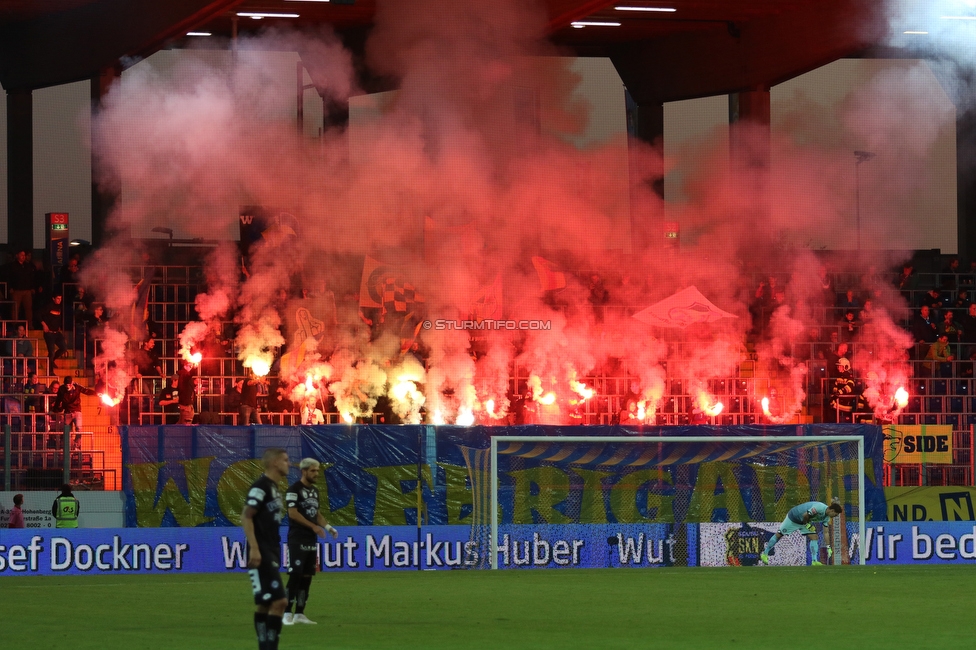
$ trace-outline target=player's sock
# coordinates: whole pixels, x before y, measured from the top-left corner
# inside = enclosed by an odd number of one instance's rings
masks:
[[[815,539],[810,541],[809,545],[810,547],[811,557],[813,562],[819,562],[820,559],[819,554],[819,541]]]
[[[775,544],[777,543],[778,539],[774,534],[767,542],[765,547],[762,554],[770,555],[769,554]]]
[[[257,637],[259,650],[266,650],[267,646],[268,632],[268,615],[265,613],[255,612],[254,617],[254,624]]]
[[[296,613],[303,613],[308,599],[308,596],[311,583],[311,576],[305,576],[301,584],[301,589],[298,600],[296,602]]]
[[[267,626],[268,630],[267,637],[267,643],[266,650],[278,650],[278,643],[282,626],[282,617],[269,614],[267,617]]]
[[[301,588],[303,577],[294,573],[290,574],[286,589],[288,594],[289,602],[285,612],[292,612],[297,602]],[[295,609],[299,614],[302,610],[300,609]]]

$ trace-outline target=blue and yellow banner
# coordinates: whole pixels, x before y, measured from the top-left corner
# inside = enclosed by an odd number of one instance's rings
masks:
[[[324,464],[319,483],[321,512],[335,526],[485,526],[489,525],[491,436],[642,436],[637,444],[590,442],[502,443],[499,449],[499,499],[502,525],[549,524],[656,524],[782,520],[788,508],[805,501],[838,499],[856,508],[857,462],[851,451],[804,441],[809,435],[861,435],[865,438],[867,483],[865,490],[868,519],[883,520],[886,514],[884,495],[874,475],[881,463],[882,441],[880,428],[867,425],[824,425],[732,427],[646,427],[640,430],[621,427],[510,427],[338,426],[308,427],[128,427],[122,429],[126,526],[239,526],[245,490],[264,471],[258,459],[267,447],[286,448],[294,467],[287,481],[298,481],[297,461],[308,456]],[[654,443],[654,437],[747,436],[795,436],[796,443]]]

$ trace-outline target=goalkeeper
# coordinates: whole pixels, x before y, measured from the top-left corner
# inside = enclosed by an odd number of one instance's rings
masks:
[[[816,501],[811,501],[795,506],[790,510],[780,526],[779,531],[770,538],[760,556],[760,560],[764,565],[769,565],[769,555],[776,543],[784,536],[799,531],[808,538],[813,566],[823,565],[819,560],[819,547],[818,536],[813,524],[820,523],[826,526],[831,517],[841,514],[843,508],[840,503],[833,503],[829,506],[824,503]],[[828,555],[832,554],[828,545]]]

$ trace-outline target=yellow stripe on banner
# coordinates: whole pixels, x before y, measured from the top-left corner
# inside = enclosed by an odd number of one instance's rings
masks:
[[[583,464],[588,463],[595,459],[604,451],[605,445],[598,445],[593,448],[586,454],[582,457],[574,462],[574,464]]]
[[[613,466],[618,464],[626,458],[632,451],[626,447],[628,446],[623,444],[616,454],[612,457],[606,461],[599,464],[602,466]]]
[[[628,464],[629,467],[637,467],[646,465],[657,459],[658,450],[654,449],[648,449],[636,460]]]
[[[563,449],[559,452],[551,457],[545,459],[549,462],[558,462],[563,460],[574,453],[579,448],[575,445],[564,445]]]
[[[552,444],[543,442],[544,443],[537,443],[535,447],[528,451],[523,453],[519,453],[519,457],[528,458],[533,458],[537,457],[541,455],[548,450],[552,450]]]
[[[677,463],[682,457],[682,451],[677,450],[665,458],[660,460],[657,464],[662,465],[669,465]]]
[[[700,463],[708,459],[711,454],[714,453],[714,448],[711,444],[706,449],[688,461],[689,463],[694,464]]]
[[[508,442],[504,448],[499,447],[498,452],[500,454],[516,454],[528,444],[526,443],[522,443]]]

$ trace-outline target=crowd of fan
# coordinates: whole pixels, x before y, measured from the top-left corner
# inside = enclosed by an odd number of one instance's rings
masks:
[[[908,320],[900,312],[895,319],[911,333],[916,345],[904,351],[904,360],[912,362],[915,376],[973,377],[973,363],[957,363],[961,359],[976,361],[976,305],[970,302],[970,292],[976,289],[976,261],[964,273],[954,257],[939,274],[929,274],[925,289],[912,264],[905,264],[898,276],[882,274],[872,267],[848,286],[835,287],[835,277],[824,264],[817,272],[819,323],[792,343],[792,355],[810,366],[811,389],[818,382],[830,408],[844,408],[844,397],[860,395],[852,350],[869,339],[866,334],[883,305],[897,304],[891,294],[900,292],[912,313]],[[2,341],[4,412],[45,412],[53,423],[71,422],[70,409],[57,395],[62,385],[55,380],[46,385],[37,381],[38,370],[50,378],[69,346],[81,356],[96,378],[95,392],[105,388],[105,370],[94,365],[100,329],[111,317],[78,282],[80,260],[74,256],[52,283],[28,251],[20,251],[2,270],[13,312],[6,316],[42,330],[47,349],[48,369],[38,368],[32,343],[22,323]],[[198,347],[204,359],[199,369],[178,362],[176,372],[166,378],[158,333],[150,320],[146,325],[148,338],[130,348],[126,362],[135,381],[125,392],[153,397],[123,408],[125,421],[137,423],[139,412],[171,413],[176,422],[206,421],[210,413],[237,413],[237,424],[256,422],[261,411],[286,413],[299,411],[275,379],[229,377],[221,361],[232,357],[232,333],[213,327]],[[359,311],[360,317],[370,328],[374,339],[388,332],[400,337],[403,351],[425,358],[428,352],[418,325],[423,312],[410,303],[405,309],[400,305]],[[750,306],[753,325],[749,340],[754,343],[772,336],[771,317],[784,304],[797,311],[788,278],[770,274],[757,283]],[[595,323],[603,323],[607,310],[616,306],[613,293],[626,294],[627,286],[608,285],[596,272],[582,276]],[[475,358],[483,354],[484,340],[474,335],[470,344]],[[323,402],[310,416],[313,420],[331,409]],[[545,298],[556,309],[563,308],[556,292]],[[515,411],[523,401],[515,390],[509,396]],[[200,392],[211,396],[198,414]],[[284,291],[275,299],[284,306],[290,296]],[[65,339],[65,331],[74,335],[70,346]]]

